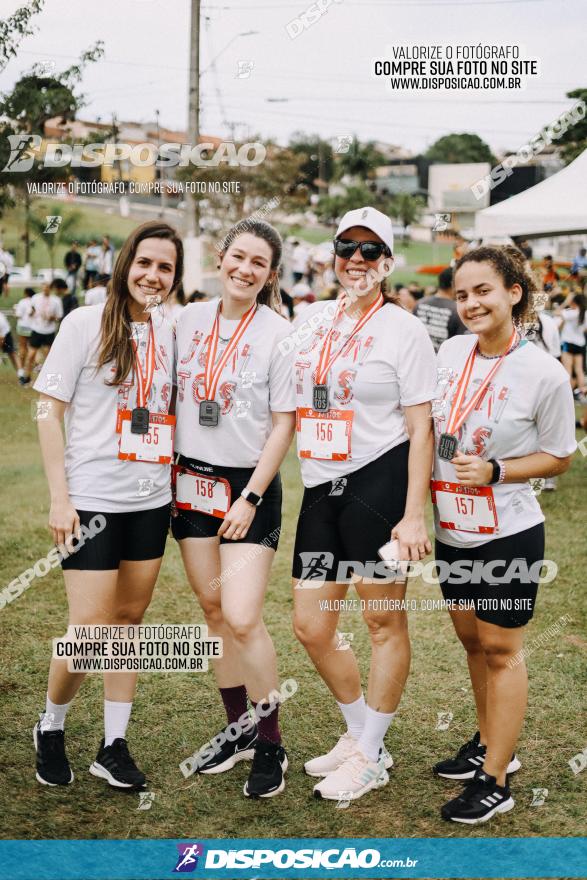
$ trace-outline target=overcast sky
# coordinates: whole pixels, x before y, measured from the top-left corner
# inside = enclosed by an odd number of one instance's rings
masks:
[[[369,0],[337,0],[314,25],[291,40],[285,26],[311,4],[306,0],[203,0],[201,44],[202,133],[227,137],[231,123],[238,139],[257,133],[285,142],[294,130],[318,133],[327,138],[356,133],[362,140],[379,140],[421,151],[442,135],[454,131],[477,132],[495,150],[505,147],[516,149],[572,104],[564,93],[587,83],[584,41],[587,21],[586,0]],[[38,31],[22,43],[18,55],[0,75],[0,91],[6,91],[34,61],[55,61],[57,71],[71,64],[81,51],[100,39],[105,43],[105,58],[88,68],[82,86],[88,100],[80,118],[109,120],[114,111],[121,120],[152,121],[156,107],[166,127],[184,129],[187,123],[189,0],[46,0],[46,9],[34,19]],[[371,74],[372,59],[386,57],[390,44],[482,43],[524,45],[527,56],[541,59],[541,75],[520,92],[408,92],[391,94]],[[2,18],[20,6],[18,0],[0,0]],[[253,62],[249,78],[237,78],[238,62]]]

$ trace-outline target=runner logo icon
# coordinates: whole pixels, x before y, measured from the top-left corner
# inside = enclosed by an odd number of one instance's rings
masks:
[[[179,854],[176,866],[173,870],[174,873],[190,873],[194,872],[198,864],[198,860],[204,853],[204,847],[198,843],[184,843],[182,844],[177,844]]]

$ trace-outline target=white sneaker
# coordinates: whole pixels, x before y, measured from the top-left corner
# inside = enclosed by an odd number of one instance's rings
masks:
[[[336,745],[326,754],[310,760],[304,764],[305,773],[310,776],[317,777],[324,777],[338,768],[354,751],[358,742],[347,732],[340,737]],[[393,759],[391,755],[383,745],[380,759],[383,759],[385,769],[390,770],[393,766]]]
[[[378,762],[371,762],[356,746],[352,754],[335,770],[330,773],[319,783],[313,788],[314,797],[340,801],[344,800],[348,801],[355,800],[372,790],[385,786],[390,780],[381,757]]]
[[[304,764],[305,773],[310,776],[317,777],[324,777],[335,770],[355,751],[357,744],[356,740],[347,732],[342,735],[336,744],[328,753],[310,760]]]

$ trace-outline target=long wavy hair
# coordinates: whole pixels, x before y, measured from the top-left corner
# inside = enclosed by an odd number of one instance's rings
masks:
[[[176,230],[166,223],[159,221],[149,221],[136,228],[123,244],[115,264],[112,277],[108,284],[108,291],[101,324],[101,338],[98,359],[98,368],[110,363],[115,365],[115,375],[105,384],[112,385],[120,385],[134,368],[134,350],[132,344],[131,316],[127,305],[130,295],[128,287],[128,275],[139,245],[145,239],[158,238],[170,241],[174,244],[176,252],[176,262],[173,283],[170,294],[180,285],[183,275],[183,267],[184,259],[182,242]]]
[[[222,260],[229,248],[240,235],[247,233],[251,234],[265,241],[269,246],[272,254],[270,267],[273,278],[268,280],[257,296],[257,304],[266,305],[281,315],[282,298],[280,293],[279,270],[281,262],[283,247],[283,243],[280,233],[271,225],[263,221],[245,218],[232,226],[222,240],[218,250],[219,259]]]

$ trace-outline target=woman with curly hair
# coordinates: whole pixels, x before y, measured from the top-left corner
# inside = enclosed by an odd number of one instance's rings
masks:
[[[455,268],[455,289],[458,314],[470,333],[444,341],[438,352],[439,384],[433,410],[435,426],[435,464],[432,485],[439,580],[457,634],[466,651],[479,728],[472,740],[462,746],[455,758],[435,764],[436,775],[466,783],[462,794],[444,805],[440,813],[445,820],[476,824],[515,807],[507,777],[521,766],[514,752],[524,718],[527,699],[527,678],[523,650],[524,633],[533,613],[544,555],[544,516],[528,482],[532,478],[551,477],[567,471],[575,445],[573,397],[563,365],[523,337],[521,326],[531,320],[535,282],[525,268],[523,255],[513,247],[479,247],[460,257]]]

